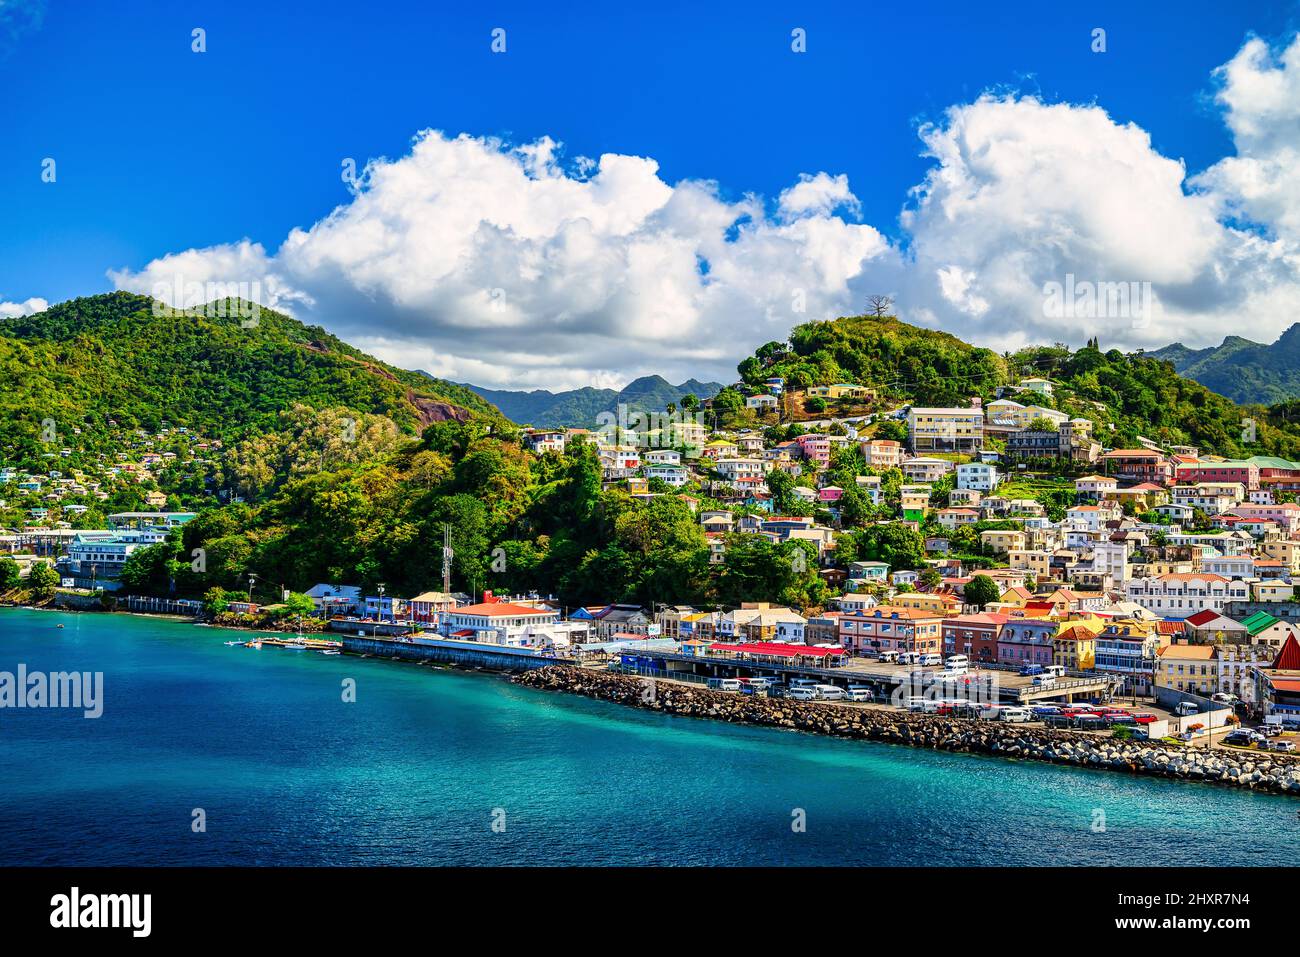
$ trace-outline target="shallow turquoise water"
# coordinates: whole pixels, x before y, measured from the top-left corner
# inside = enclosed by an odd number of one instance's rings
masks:
[[[0,864],[847,864],[853,865],[1040,864],[1292,864],[1300,801],[1220,788],[674,718],[584,699],[523,689],[496,677],[342,656],[223,646],[241,634],[143,617],[0,611],[0,669],[103,671],[105,712],[97,721],[61,710],[0,710]],[[342,701],[343,679],[356,680],[356,702]],[[206,832],[190,829],[195,807],[206,812]],[[791,827],[801,810],[807,829]]]

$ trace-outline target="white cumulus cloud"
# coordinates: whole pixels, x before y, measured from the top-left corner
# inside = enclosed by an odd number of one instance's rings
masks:
[[[16,318],[42,312],[48,308],[48,303],[44,298],[32,297],[22,302],[0,301],[0,318]]]
[[[1300,316],[1300,38],[1275,49],[1253,37],[1211,79],[1237,153],[1192,176],[1179,158],[1161,155],[1141,126],[1117,122],[1098,104],[1046,103],[1032,96],[988,95],[954,107],[918,132],[931,167],[905,202],[897,245],[858,220],[861,205],[842,172],[801,173],[774,198],[726,199],[717,183],[695,180],[667,183],[653,158],[613,154],[565,163],[560,145],[548,137],[521,146],[491,138],[423,131],[404,157],[370,161],[348,200],[314,224],[293,230],[274,253],[249,240],[177,253],[109,275],[119,287],[158,295],[191,283],[260,282],[263,302],[314,322],[395,364],[494,387],[565,389],[588,384],[619,384],[644,373],[731,379],[735,362],[765,340],[782,338],[800,321],[861,311],[868,293],[893,293],[902,317],[996,347],[1100,337],[1104,345],[1126,348],[1217,342],[1228,330],[1271,339]],[[1139,313],[1051,311],[1046,289],[1066,283],[1137,284]]]

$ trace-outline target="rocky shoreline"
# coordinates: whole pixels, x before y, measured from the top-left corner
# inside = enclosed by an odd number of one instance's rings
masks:
[[[1174,746],[1116,739],[1104,735],[892,711],[724,693],[667,682],[568,666],[552,666],[515,675],[517,684],[544,690],[563,691],[664,713],[951,751],[983,754],[1219,784],[1272,793],[1300,795],[1300,756]]]

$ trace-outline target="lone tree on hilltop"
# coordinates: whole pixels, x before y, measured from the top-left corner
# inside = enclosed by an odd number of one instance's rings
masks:
[[[893,308],[894,304],[892,297],[880,294],[875,294],[868,297],[868,303],[871,313],[877,318],[881,318],[890,313]]]

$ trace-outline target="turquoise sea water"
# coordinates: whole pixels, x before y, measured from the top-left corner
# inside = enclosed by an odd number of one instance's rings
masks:
[[[244,634],[139,617],[0,611],[0,671],[103,671],[104,716],[88,721],[77,711],[0,709],[0,865],[340,864],[822,864],[857,865],[1040,864],[1291,864],[1300,801],[1220,788],[674,718],[580,698],[519,688],[498,677],[308,652],[223,646]],[[206,813],[206,832],[190,828],[195,807]],[[356,681],[356,702],[342,701],[345,678]],[[792,828],[800,810],[807,828]]]

